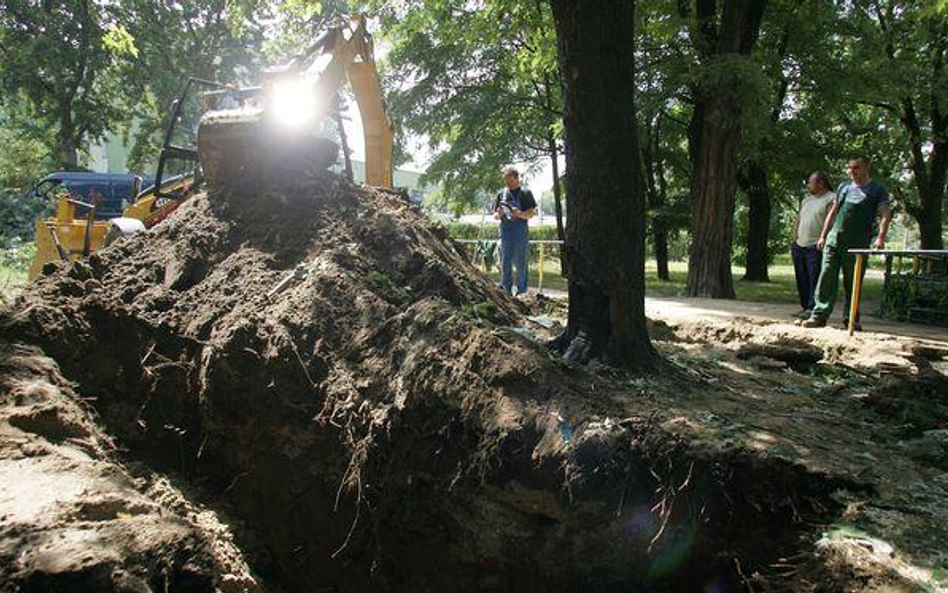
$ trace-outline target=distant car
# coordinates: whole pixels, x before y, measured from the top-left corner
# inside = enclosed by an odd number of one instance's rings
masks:
[[[66,189],[74,200],[96,205],[95,218],[99,220],[107,220],[121,216],[126,207],[133,203],[137,194],[143,189],[153,184],[153,177],[124,173],[64,172],[54,172],[35,182],[29,193],[38,198],[47,198],[58,193],[60,188]],[[83,206],[77,206],[76,217],[85,217],[87,210]]]

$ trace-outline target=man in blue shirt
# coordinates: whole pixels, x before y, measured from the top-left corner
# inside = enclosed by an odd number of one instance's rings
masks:
[[[528,221],[534,214],[536,203],[530,190],[520,187],[519,171],[513,167],[507,167],[502,171],[506,188],[497,194],[494,204],[494,216],[500,223],[501,265],[501,285],[508,294],[512,294],[513,278],[513,268],[517,272],[516,295],[526,294],[528,283]]]
[[[872,249],[882,249],[892,216],[889,204],[889,194],[884,185],[870,178],[870,161],[865,157],[859,157],[849,162],[848,167],[851,182],[841,184],[837,190],[836,199],[827,215],[817,247],[823,250],[822,268],[816,290],[815,304],[810,317],[802,325],[806,327],[824,327],[831,313],[838,289],[839,271],[842,266],[846,307],[844,311],[844,324],[849,313],[855,262],[855,256],[848,253],[848,249],[865,249],[872,245]],[[873,228],[877,213],[881,214],[881,221],[876,239],[872,240]]]

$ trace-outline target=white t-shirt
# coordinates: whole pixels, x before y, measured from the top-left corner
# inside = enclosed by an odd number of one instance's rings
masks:
[[[819,196],[807,195],[800,206],[796,243],[801,247],[810,247],[815,246],[821,234],[827,214],[837,195],[831,191]]]

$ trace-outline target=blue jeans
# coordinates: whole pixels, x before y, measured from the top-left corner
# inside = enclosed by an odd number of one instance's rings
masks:
[[[528,236],[524,234],[513,234],[507,237],[505,232],[501,237],[501,285],[508,294],[513,294],[512,289],[513,272],[516,268],[517,279],[516,287],[518,295],[527,293],[528,283]]]
[[[812,310],[815,305],[814,296],[821,269],[822,254],[815,246],[807,247],[802,247],[793,242],[791,246],[791,253],[794,267],[797,289],[801,306],[804,310]]]

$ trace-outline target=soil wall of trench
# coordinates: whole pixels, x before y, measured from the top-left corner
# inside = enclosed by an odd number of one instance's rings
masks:
[[[164,224],[69,266],[51,265],[1,320],[4,336],[42,348],[91,402],[100,422],[130,458],[185,481],[251,532],[263,549],[249,558],[263,585],[292,591],[337,590],[611,589],[660,590],[739,586],[755,571],[810,544],[814,527],[837,512],[829,494],[840,485],[783,461],[732,450],[697,449],[664,433],[646,410],[600,377],[555,361],[537,344],[508,328],[523,325],[521,304],[507,298],[471,266],[446,235],[397,194],[355,187],[332,175],[321,176],[225,195],[212,192],[188,201]]]

